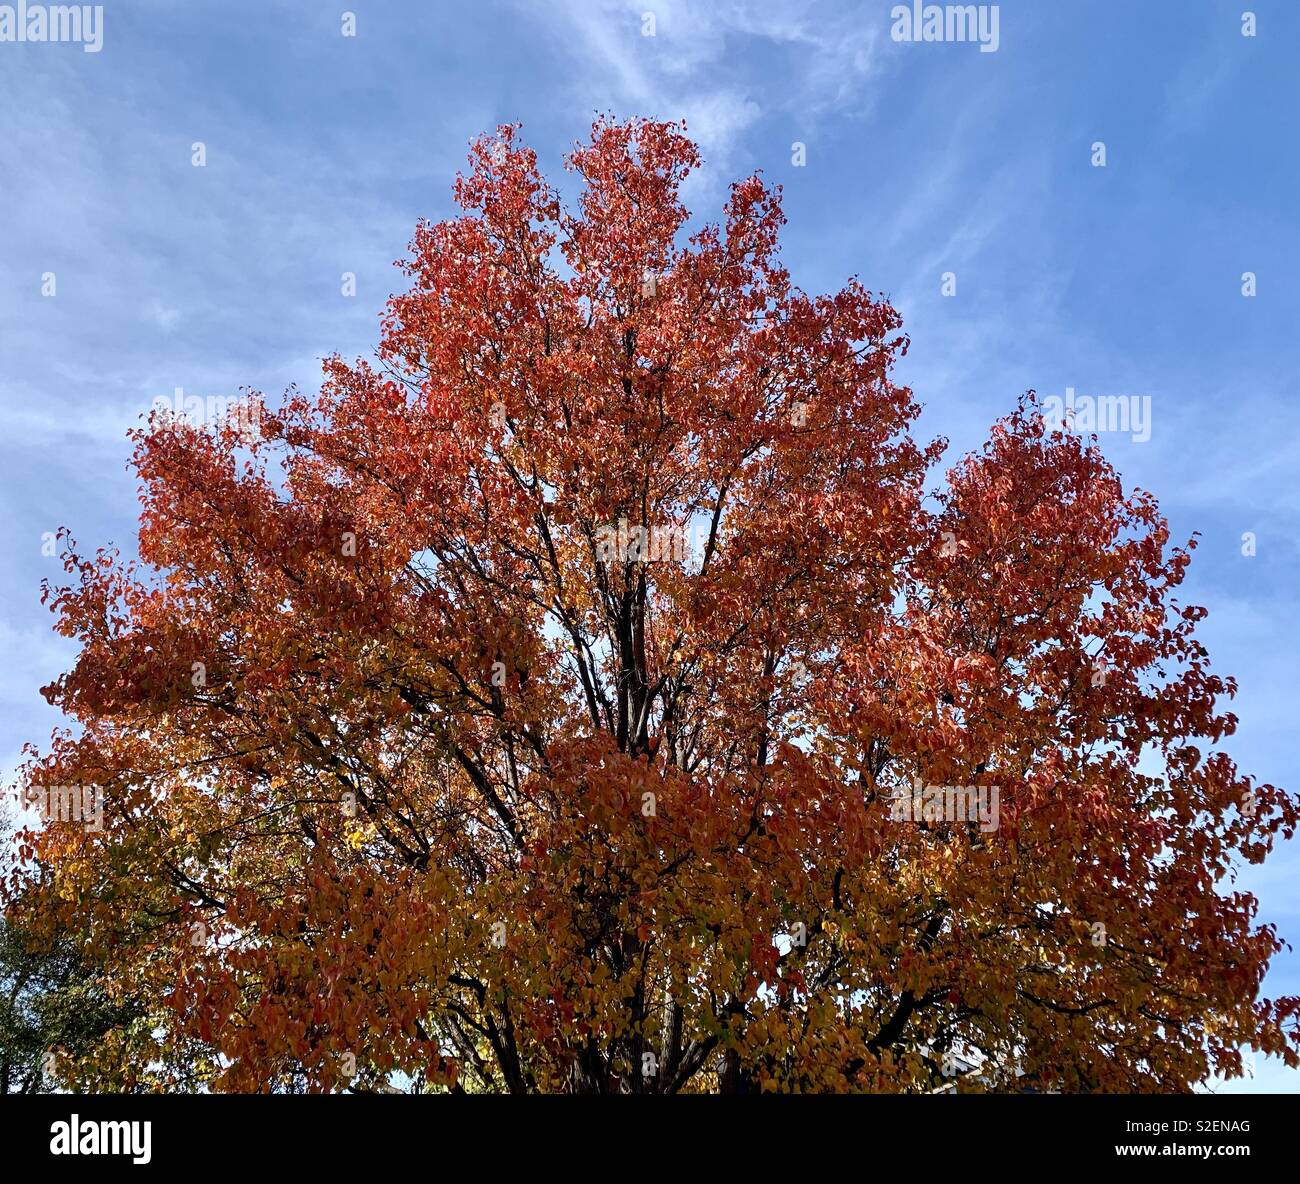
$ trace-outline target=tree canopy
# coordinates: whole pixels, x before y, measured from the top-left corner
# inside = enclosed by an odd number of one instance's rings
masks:
[[[1125,486],[1092,440],[1046,428],[1031,393],[994,427],[985,446],[938,474],[944,444],[913,439],[918,403],[890,374],[909,344],[892,305],[853,280],[831,296],[800,291],[779,258],[780,192],[754,176],[732,185],[720,222],[690,226],[680,187],[700,158],[680,125],[600,120],[569,159],[581,196],[566,206],[511,125],[476,143],[454,190],[462,215],[418,227],[372,363],[328,359],[322,388],[213,426],[158,413],[135,436],[142,505],[138,560],[67,546],[68,585],[46,589],[60,632],[80,643],[76,665],[45,692],[75,725],[29,757],[28,785],[100,787],[103,828],[58,821],[23,835],[24,869],[10,880],[10,915],[34,933],[63,934],[151,1019],[67,1072],[112,1087],[290,1088],[625,1092],[932,1091],[953,1078],[953,1053],[983,1061],[962,1089],[1177,1090],[1240,1067],[1241,1045],[1297,1062],[1296,999],[1262,999],[1261,981],[1280,940],[1233,874],[1296,829],[1297,800],[1240,772],[1218,745],[1234,729],[1232,680],[1214,673],[1194,632],[1205,611],[1175,599],[1196,541],[1174,547],[1153,496]],[[996,815],[953,812],[978,796]]]

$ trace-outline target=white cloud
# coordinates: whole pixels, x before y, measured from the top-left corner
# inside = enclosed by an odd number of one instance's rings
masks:
[[[164,307],[155,303],[150,310],[150,315],[155,323],[165,332],[169,332],[179,321],[181,313],[178,309]]]
[[[569,0],[546,8],[546,17],[560,46],[582,60],[582,69],[574,72],[570,85],[587,108],[618,107],[617,114],[683,118],[709,162],[725,170],[741,135],[763,115],[783,110],[807,122],[809,131],[819,114],[852,103],[858,113],[866,106],[864,88],[872,73],[879,24],[817,0],[781,5],[740,0],[704,5],[672,0]],[[746,51],[780,55],[780,85],[756,87],[729,69],[743,42]],[[643,36],[643,16],[654,15],[654,36]]]
[[[43,632],[16,628],[7,621],[0,618],[0,650],[6,654],[6,661],[0,668],[0,704],[8,708],[26,709],[44,704],[39,694],[39,688],[51,682],[70,667],[75,655],[75,644],[48,630]],[[63,575],[61,567],[57,574]]]

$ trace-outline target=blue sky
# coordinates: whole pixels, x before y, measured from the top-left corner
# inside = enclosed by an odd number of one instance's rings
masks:
[[[1240,727],[1228,750],[1260,780],[1300,788],[1295,729],[1300,442],[1292,412],[1300,392],[1299,89],[1300,3],[1254,0],[1258,36],[1242,37],[1243,0],[1008,0],[1000,5],[999,47],[891,41],[890,3],[669,0],[450,3],[108,0],[100,53],[69,44],[0,44],[0,542],[0,767],[12,771],[24,740],[44,740],[57,719],[37,694],[72,658],[38,601],[39,579],[61,573],[41,552],[41,534],[67,524],[83,545],[132,544],[137,505],[124,434],[159,396],[315,387],[322,354],[368,355],[415,220],[451,214],[450,185],[472,135],[515,120],[566,193],[559,160],[599,111],[685,119],[707,159],[686,193],[696,213],[713,217],[731,179],[758,169],[785,187],[785,263],[808,291],[835,290],[850,273],[896,301],[914,344],[899,373],[924,405],[920,434],[948,436],[954,456],[975,445],[1021,393],[1151,396],[1151,440],[1107,433],[1101,444],[1127,480],[1155,492],[1178,540],[1202,532],[1184,599],[1210,608],[1202,634],[1218,669],[1238,677]],[[1242,876],[1284,936],[1300,940],[1300,844]],[[1278,957],[1265,990],[1300,994],[1300,956]],[[1261,1062],[1253,1088],[1300,1090],[1300,1076]],[[1258,274],[1258,295],[1241,296],[1244,271]],[[356,273],[356,297],[340,295],[341,273]],[[342,11],[356,13],[356,37],[342,37]],[[206,144],[207,166],[192,167],[193,142]],[[1092,166],[1093,142],[1106,143],[1106,167]],[[1257,534],[1257,554],[1241,555],[1244,531]],[[956,275],[956,295],[940,295],[942,273]],[[806,144],[806,165],[792,164],[793,142]],[[41,295],[49,271],[58,293]]]

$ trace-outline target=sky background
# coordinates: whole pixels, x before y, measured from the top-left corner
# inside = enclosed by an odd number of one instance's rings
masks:
[[[38,694],[74,657],[39,603],[39,581],[63,574],[41,551],[42,533],[68,525],[84,549],[112,543],[133,552],[137,501],[125,434],[160,396],[317,389],[322,355],[368,356],[416,220],[453,215],[450,187],[472,136],[515,120],[564,195],[575,190],[560,161],[598,112],[684,119],[706,158],[685,193],[697,216],[716,218],[730,181],[758,170],[785,189],[784,263],[808,292],[835,291],[850,274],[896,302],[913,345],[898,373],[924,406],[918,434],[950,439],[949,461],[979,444],[1021,393],[1151,396],[1151,440],[1103,434],[1100,444],[1128,482],[1155,492],[1177,541],[1202,533],[1182,599],[1211,610],[1200,631],[1218,671],[1237,676],[1239,728],[1227,750],[1259,780],[1300,789],[1295,743],[1300,441],[1293,412],[1300,394],[1300,133],[1300,2],[1255,0],[1258,36],[1241,36],[1242,0],[1004,0],[996,53],[971,44],[893,43],[889,2],[672,0],[445,3],[107,0],[101,53],[68,44],[0,44],[0,772],[11,775],[25,741],[43,742],[59,720]],[[1283,937],[1300,940],[1300,842],[1241,875]],[[1300,1075],[1261,1059],[1248,1089],[1300,1091]],[[1300,993],[1300,955],[1278,955],[1264,993]],[[1241,296],[1244,271],[1258,274],[1258,296]],[[1093,142],[1105,141],[1107,167],[1092,167]],[[939,294],[943,272],[956,274],[956,296]],[[356,37],[341,36],[343,11],[355,13]],[[342,273],[356,273],[356,296],[341,295]],[[191,165],[193,142],[206,144],[206,167]],[[1244,531],[1257,534],[1257,555],[1242,556]],[[57,295],[41,296],[45,272],[56,273]],[[792,164],[794,142],[806,144],[806,165]],[[644,12],[655,14],[655,36],[642,35]]]

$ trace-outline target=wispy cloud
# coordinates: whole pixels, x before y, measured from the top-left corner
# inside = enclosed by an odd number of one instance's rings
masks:
[[[867,107],[866,91],[874,70],[878,24],[837,5],[810,1],[782,5],[736,0],[715,4],[688,4],[680,0],[566,0],[542,9],[530,4],[526,9],[559,50],[581,65],[570,77],[565,88],[589,109],[614,105],[620,112],[684,119],[711,163],[724,170],[734,159],[740,138],[764,116],[796,113],[805,121],[851,104],[860,113]],[[756,56],[770,61],[776,84],[765,85],[746,67]]]

